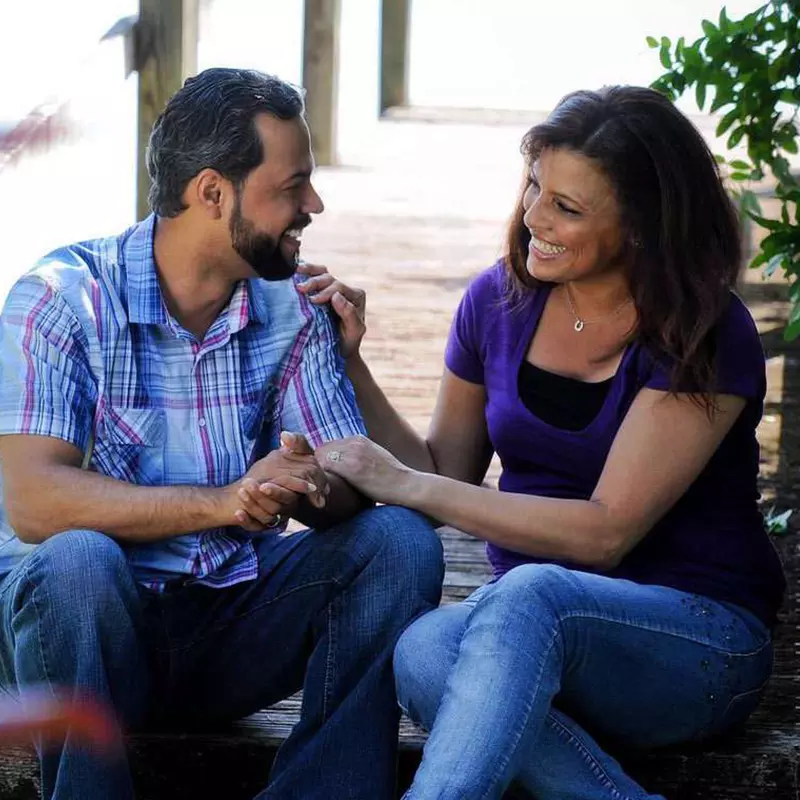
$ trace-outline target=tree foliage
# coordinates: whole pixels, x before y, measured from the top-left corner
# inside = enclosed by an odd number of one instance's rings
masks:
[[[765,230],[765,235],[750,267],[763,267],[768,277],[780,268],[788,280],[791,309],[785,335],[788,340],[800,336],[800,230],[798,214],[800,199],[800,175],[792,170],[787,156],[798,153],[798,113],[800,109],[800,0],[778,0],[765,4],[738,20],[730,19],[723,6],[717,22],[702,20],[703,35],[690,45],[682,37],[673,43],[667,37],[647,39],[649,45],[657,50],[665,73],[652,85],[674,100],[693,88],[699,109],[722,115],[717,128],[717,136],[727,136],[727,148],[744,147],[748,159],[717,157],[728,173],[728,179],[744,213]],[[780,214],[773,219],[764,216],[751,183],[774,177],[776,196],[780,204]]]

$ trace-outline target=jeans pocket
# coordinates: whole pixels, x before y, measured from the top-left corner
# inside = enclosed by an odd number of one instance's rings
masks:
[[[759,705],[767,682],[752,690],[736,694],[731,697],[727,705],[719,716],[714,726],[720,733],[738,727],[743,724]]]
[[[717,708],[709,725],[702,730],[697,736],[693,737],[693,741],[701,741],[731,733],[742,726],[759,705],[768,681],[765,681],[762,685],[750,690],[740,692],[729,695],[726,702],[724,697]]]

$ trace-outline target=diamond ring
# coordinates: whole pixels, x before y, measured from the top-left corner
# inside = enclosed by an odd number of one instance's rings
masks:
[[[335,450],[328,453],[327,458],[329,461],[338,462],[341,460],[341,452]]]

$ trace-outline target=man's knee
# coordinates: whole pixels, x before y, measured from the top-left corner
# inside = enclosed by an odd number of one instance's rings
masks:
[[[424,582],[441,583],[444,568],[442,544],[432,525],[425,516],[415,511],[399,506],[381,506],[361,513],[359,517],[360,526],[369,532],[368,536],[380,557],[391,565],[392,571],[398,578],[402,576],[412,579],[420,579]]]
[[[37,587],[37,602],[47,598],[52,602],[63,602],[69,607],[80,605],[102,606],[110,596],[125,592],[135,591],[135,585],[124,553],[119,545],[109,537],[99,532],[86,530],[70,530],[53,536],[37,546],[27,558],[24,571],[27,583]]]

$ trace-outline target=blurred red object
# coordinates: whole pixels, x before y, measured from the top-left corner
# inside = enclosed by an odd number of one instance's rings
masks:
[[[75,700],[38,690],[29,690],[25,692],[24,700],[6,696],[0,697],[0,745],[24,743],[34,737],[40,737],[44,742],[60,740],[67,734],[101,750],[113,750],[120,740],[119,730],[111,715],[96,702],[86,699]]]

